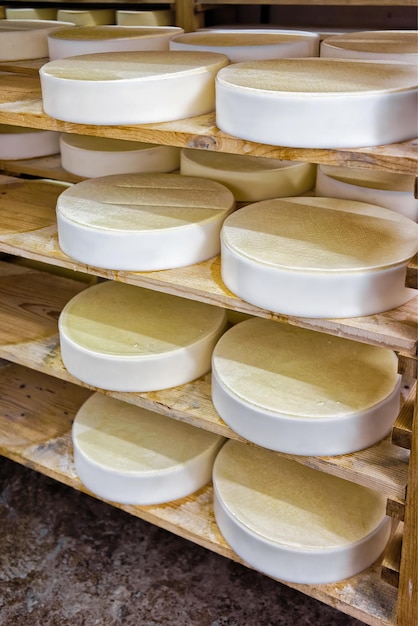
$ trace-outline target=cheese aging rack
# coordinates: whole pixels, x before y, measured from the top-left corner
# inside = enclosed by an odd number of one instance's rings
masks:
[[[59,155],[29,160],[0,162],[0,217],[3,225],[0,240],[0,454],[81,491],[86,491],[76,475],[72,459],[71,424],[77,410],[93,390],[68,374],[60,358],[57,315],[69,299],[99,277],[119,281],[322,332],[393,349],[399,355],[399,369],[409,390],[405,392],[401,410],[390,436],[367,450],[336,457],[294,457],[298,462],[378,490],[387,496],[387,511],[394,521],[394,533],[382,559],[361,574],[336,584],[310,585],[284,583],[372,626],[410,626],[418,623],[418,427],[416,391],[418,334],[417,323],[418,294],[404,306],[378,315],[349,319],[310,319],[277,315],[244,302],[227,290],[221,281],[219,257],[181,269],[150,272],[111,271],[87,266],[67,257],[58,247],[55,219],[56,184],[50,181],[76,182],[81,179],[62,170]],[[18,126],[263,157],[366,168],[418,176],[418,139],[386,146],[334,150],[275,147],[241,140],[218,131],[214,113],[175,122],[129,126],[101,126],[74,124],[52,119],[43,112],[38,71],[44,60],[0,63],[0,123]],[[208,486],[189,497],[158,506],[113,505],[231,559],[242,562],[227,545],[217,529],[212,510],[212,486]],[[147,393],[104,392],[113,396],[229,438],[242,439],[221,421],[211,402],[209,374],[182,387]],[[176,1],[177,24],[190,25],[197,6],[183,0]],[[417,288],[417,263],[413,261],[408,268],[407,285]],[[38,179],[36,195],[29,191],[27,176]],[[411,4],[406,0],[398,5]]]

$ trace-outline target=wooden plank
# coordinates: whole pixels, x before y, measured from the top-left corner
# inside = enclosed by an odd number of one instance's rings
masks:
[[[0,454],[81,491],[89,493],[79,481],[74,467],[70,431],[73,418],[85,395],[84,391],[50,377],[12,365],[0,368]],[[396,591],[380,580],[380,560],[375,565],[356,576],[336,584],[318,585],[306,585],[288,584],[293,588],[330,605],[372,626],[394,626],[394,616],[396,601]],[[217,528],[212,508],[212,489],[209,485],[189,497],[162,505],[146,507],[110,504],[231,559],[242,563],[241,559],[230,549]]]
[[[418,295],[401,307],[376,315],[356,318],[334,319],[313,319],[280,315],[259,308],[245,302],[230,292],[224,285],[221,278],[220,256],[198,264],[172,270],[148,272],[130,272],[109,270],[93,267],[74,261],[59,249],[55,216],[56,199],[60,191],[59,186],[45,181],[36,183],[36,196],[30,183],[10,177],[0,177],[0,189],[3,201],[0,210],[3,225],[0,229],[0,252],[16,255],[62,267],[151,289],[266,318],[359,341],[387,347],[402,352],[404,357],[416,355],[418,341],[417,326]]]
[[[417,391],[417,383],[416,380],[411,389],[410,393],[399,414],[392,430],[391,441],[393,444],[410,450],[412,443],[412,431],[414,408]]]
[[[401,500],[397,498],[392,497],[387,500],[386,510],[386,514],[391,517],[395,520],[403,522],[405,517],[405,500]]]
[[[410,456],[406,505],[401,557],[398,600],[397,607],[397,626],[410,626],[418,623],[418,405],[417,396],[415,396],[414,422],[413,423],[411,452]]]
[[[216,126],[215,113],[177,121],[154,124],[122,126],[101,126],[76,124],[53,119],[43,112],[40,84],[36,76],[0,75],[0,123],[89,135],[148,142],[158,144],[201,149],[290,160],[361,167],[368,169],[380,169],[408,174],[418,175],[418,156],[416,148],[418,139],[385,146],[335,150],[294,148],[255,143],[233,137],[220,131]]]
[[[310,0],[254,0],[211,0],[209,6],[228,5],[255,5],[259,4],[268,5],[301,5],[308,6],[313,4],[316,6],[350,6],[354,7],[365,6],[415,6],[414,0],[315,0],[315,3]],[[200,3],[200,7],[205,7],[205,3]]]
[[[23,267],[0,262],[0,326],[3,330],[0,339],[0,357],[71,383],[76,383],[87,388],[92,388],[82,383],[68,373],[61,360],[56,323],[59,311],[71,297],[85,288],[85,284]],[[372,447],[349,455],[330,457],[304,457],[284,455],[310,467],[356,482],[383,492],[386,496],[405,500],[408,465],[408,452],[391,444],[388,437]],[[183,386],[147,393],[132,393],[104,392],[119,399],[157,412],[226,437],[244,441],[222,421],[214,408],[211,397],[211,378],[208,374]]]
[[[381,572],[383,580],[397,589],[399,585],[399,575],[401,556],[403,529],[403,524],[399,524],[392,537],[391,538],[385,553],[382,563],[382,568]]]
[[[0,60],[0,72],[8,72],[36,77],[40,76],[39,75],[39,70],[41,66],[48,62],[49,62],[49,58],[44,58],[40,59],[17,61],[10,61]]]

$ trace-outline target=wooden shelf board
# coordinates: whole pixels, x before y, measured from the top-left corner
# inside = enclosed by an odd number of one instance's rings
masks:
[[[412,443],[412,430],[414,415],[414,409],[415,399],[417,392],[417,383],[416,380],[412,387],[409,395],[399,414],[392,431],[391,440],[393,444],[410,450]]]
[[[382,580],[396,588],[399,586],[399,576],[401,556],[403,529],[403,524],[400,523],[391,538],[386,550],[382,563]]]
[[[261,309],[243,301],[229,291],[222,283],[220,271],[220,258],[216,257],[202,263],[173,270],[146,272],[131,272],[108,270],[93,267],[74,261],[61,251],[58,244],[55,211],[56,199],[60,192],[59,184],[47,182],[37,182],[36,197],[30,183],[12,177],[0,176],[0,191],[3,201],[14,209],[7,212],[7,227],[3,227],[0,237],[0,252],[15,255],[90,274],[172,294],[177,296],[200,301],[253,315],[288,323],[297,326],[391,348],[402,353],[406,357],[415,357],[418,343],[417,324],[418,295],[401,307],[381,314],[357,318],[337,319],[315,319],[284,316]]]
[[[69,374],[61,360],[56,322],[59,312],[66,301],[85,288],[87,284],[13,264],[0,262],[0,357],[62,380],[92,389]],[[369,448],[352,454],[332,457],[304,457],[284,455],[308,466],[358,483],[382,492],[388,497],[405,500],[408,468],[408,452],[391,444],[388,436],[382,441]],[[221,420],[211,401],[210,373],[198,379],[182,386],[154,392],[138,393],[104,392],[126,402],[146,408],[226,437],[244,441]]]
[[[61,158],[59,154],[47,156],[30,159],[8,160],[0,160],[0,169],[3,174],[19,175],[23,174],[40,178],[45,178],[64,182],[73,183],[80,182],[83,178],[70,173],[61,167]]]
[[[257,2],[256,0],[211,0],[207,5],[211,8],[220,5],[256,5],[260,4],[267,5],[301,5],[308,6],[312,5],[317,6],[345,6],[349,5],[353,7],[366,6],[415,6],[414,0],[328,0],[315,0],[315,3],[311,0],[269,0]],[[204,9],[206,3],[199,3],[200,10]]]
[[[0,454],[76,489],[88,493],[77,477],[73,462],[71,438],[71,424],[77,410],[89,394],[85,390],[35,371],[27,370],[17,365],[3,365],[0,369]],[[360,574],[337,584],[317,585],[304,585],[288,584],[293,588],[330,605],[373,626],[394,626],[394,617],[396,602],[396,590],[380,580],[380,562]],[[217,527],[212,510],[212,489],[209,485],[189,497],[162,505],[144,507],[112,504],[129,513],[196,543],[221,555],[242,563],[241,559],[228,547]]]
[[[123,126],[101,126],[76,124],[53,119],[43,112],[39,79],[31,75],[10,74],[0,75],[0,123],[89,135],[148,142],[152,143],[217,151],[290,160],[353,166],[374,169],[379,169],[417,175],[418,171],[417,139],[397,144],[363,148],[334,150],[279,147],[242,140],[223,133],[216,126],[214,113],[183,120],[154,124]]]

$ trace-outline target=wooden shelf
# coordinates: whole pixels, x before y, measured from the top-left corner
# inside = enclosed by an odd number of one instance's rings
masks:
[[[4,364],[0,369],[0,454],[74,488],[88,493],[76,476],[73,461],[71,439],[71,424],[77,410],[89,394],[86,390],[35,371],[26,370],[18,366]],[[373,626],[393,626],[396,601],[396,591],[380,579],[380,561],[359,575],[336,584],[311,586],[304,585],[286,584],[308,595],[326,603]],[[136,506],[114,505],[123,510],[231,559],[242,563],[241,559],[229,548],[217,528],[212,509],[212,489],[209,485],[190,497],[157,506]]]
[[[0,357],[64,381],[88,387],[69,374],[61,361],[56,321],[60,311],[67,301],[86,287],[85,283],[0,261]],[[353,454],[333,457],[303,457],[284,455],[310,467],[347,479],[377,490],[400,502],[405,501],[408,469],[408,451],[391,444],[388,437],[376,445]],[[211,401],[210,373],[201,378],[182,386],[150,393],[134,393],[104,392],[123,401],[152,410],[170,417],[227,437],[244,441],[220,419]]]
[[[418,166],[417,139],[397,144],[364,148],[331,150],[278,147],[250,142],[233,137],[222,132],[216,126],[214,113],[179,121],[154,124],[127,126],[101,126],[76,124],[60,121],[47,116],[43,111],[39,80],[36,76],[9,73],[0,76],[0,123],[89,135],[147,142],[151,143],[226,152],[254,156],[259,156],[289,160],[361,167],[369,169],[380,169],[408,174],[418,175]],[[0,63],[0,72],[6,67],[10,73],[10,64],[4,66]]]

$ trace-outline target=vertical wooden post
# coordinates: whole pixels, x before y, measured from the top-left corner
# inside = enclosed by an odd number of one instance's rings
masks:
[[[397,626],[412,626],[418,624],[418,415],[417,396],[415,396],[415,408],[412,432],[412,442],[409,468],[404,530],[402,547],[397,609]]]
[[[175,0],[175,20],[176,26],[183,28],[185,32],[191,32],[195,30],[194,4],[194,0]]]

